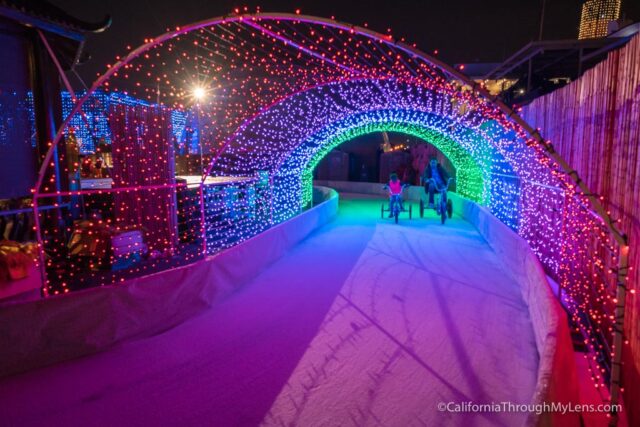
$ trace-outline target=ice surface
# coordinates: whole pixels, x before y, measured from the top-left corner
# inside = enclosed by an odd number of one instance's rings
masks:
[[[0,381],[0,425],[5,426],[233,426],[237,425],[362,426],[510,426],[523,424],[527,414],[508,413],[458,414],[437,411],[437,402],[530,402],[535,386],[538,359],[532,327],[517,284],[503,272],[498,258],[472,226],[457,217],[441,226],[432,212],[427,219],[400,218],[400,225],[380,217],[380,200],[342,200],[339,219],[316,232],[220,305],[161,335],[121,345],[106,352],[44,368]]]

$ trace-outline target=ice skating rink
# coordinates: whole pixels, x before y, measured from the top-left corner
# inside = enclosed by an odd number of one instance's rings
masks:
[[[221,304],[177,327],[152,338],[125,343],[108,351],[0,380],[0,426],[466,426],[511,426],[524,424],[525,413],[455,413],[439,411],[438,402],[452,403],[530,402],[535,387],[538,359],[531,322],[518,285],[502,270],[500,260],[472,226],[456,217],[442,227],[432,212],[425,219],[401,217],[399,225],[380,217],[380,201],[343,194],[338,219],[321,228]]]

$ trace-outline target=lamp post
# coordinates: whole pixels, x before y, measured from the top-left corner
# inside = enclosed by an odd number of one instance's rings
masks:
[[[197,110],[198,138],[198,143],[199,147],[201,175],[201,177],[204,172],[203,158],[202,135],[201,110],[201,101],[205,100],[206,94],[206,89],[200,86],[198,86],[193,89],[192,97],[196,100]]]
[[[541,11],[540,15],[539,30],[538,41],[542,41],[543,36],[544,22],[546,3],[546,0],[542,0]]]

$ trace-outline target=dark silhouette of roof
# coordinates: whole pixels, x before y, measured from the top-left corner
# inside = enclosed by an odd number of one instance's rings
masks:
[[[83,21],[70,15],[63,10],[45,0],[0,0],[0,15],[23,24],[79,41],[84,39],[86,33],[97,33],[105,30],[111,25],[111,17],[107,15],[99,22],[92,23]]]
[[[482,80],[498,80],[502,79],[515,80],[515,84],[501,92],[500,96],[505,102],[523,105],[538,97],[557,89],[578,78],[586,71],[605,59],[609,52],[622,46],[640,31],[640,23],[635,23],[622,28],[606,37],[576,40],[553,40],[533,41],[527,44],[501,63],[484,63],[456,64],[456,66],[472,78]]]

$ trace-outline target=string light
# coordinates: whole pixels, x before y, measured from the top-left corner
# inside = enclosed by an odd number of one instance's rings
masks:
[[[583,39],[605,37],[608,35],[608,27],[610,22],[620,19],[621,6],[622,0],[586,0],[582,5],[578,39]]]
[[[535,139],[495,105],[441,67],[396,43],[391,35],[375,36],[352,27],[297,15],[275,17],[242,15],[239,8],[235,16],[179,29],[156,40],[120,65],[100,88],[104,96],[133,101],[118,118],[111,113],[110,125],[103,130],[109,141],[128,137],[117,145],[146,178],[126,188],[112,188],[100,193],[63,194],[54,187],[59,177],[52,170],[35,195],[53,202],[63,196],[69,201],[63,209],[68,216],[63,232],[43,216],[43,242],[50,257],[46,267],[50,292],[65,292],[71,282],[77,287],[109,283],[190,262],[234,245],[304,210],[311,200],[313,168],[329,151],[349,139],[372,132],[391,131],[412,135],[434,145],[450,159],[457,172],[459,194],[483,205],[526,240],[549,274],[558,280],[574,325],[586,334],[588,347],[602,356],[598,362],[603,369],[613,350],[607,345],[612,329],[612,267],[616,265],[618,249],[600,220],[591,211],[589,201]],[[148,205],[141,226],[177,215],[177,231],[147,238],[146,244],[160,251],[147,261],[130,266],[122,274],[70,269],[61,236],[73,232],[72,213],[85,208],[89,197],[112,195],[115,199],[128,192],[130,199]],[[93,222],[91,230],[99,234],[101,227],[120,227],[118,204],[109,199],[89,202],[104,214]],[[196,181],[174,183],[167,179],[175,151]],[[135,152],[143,145],[160,159],[146,160]],[[203,163],[194,168],[190,153],[200,152]],[[593,379],[603,382],[601,371]],[[103,132],[94,127],[93,136]],[[208,179],[200,184],[201,174]]]

